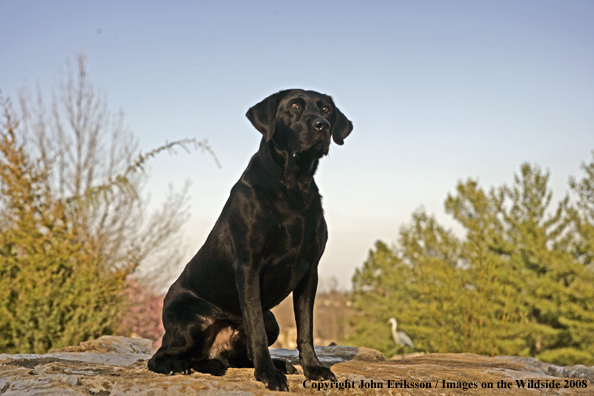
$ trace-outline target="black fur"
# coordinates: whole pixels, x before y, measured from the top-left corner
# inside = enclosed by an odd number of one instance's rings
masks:
[[[317,266],[326,244],[327,232],[319,192],[313,177],[320,158],[328,153],[331,137],[340,146],[352,130],[352,124],[336,107],[331,97],[312,91],[294,89],[277,92],[249,109],[246,116],[263,135],[259,150],[253,157],[240,179],[234,186],[220,216],[205,243],[170,289],[164,301],[163,320],[166,331],[162,345],[148,363],[149,369],[159,373],[189,373],[193,370],[221,376],[227,367],[255,367],[255,378],[264,383],[268,389],[288,391],[288,384],[285,375],[297,372],[293,366],[280,360],[271,360],[268,348],[278,338],[279,326],[270,310],[292,292],[298,333],[297,343],[303,372],[310,380],[335,380],[335,375],[318,361],[313,346],[313,308],[318,279]]]

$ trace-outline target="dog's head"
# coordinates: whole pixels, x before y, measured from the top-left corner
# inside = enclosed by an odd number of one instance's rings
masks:
[[[307,151],[319,158],[328,153],[331,135],[336,144],[342,145],[345,139],[352,131],[353,125],[335,105],[331,97],[314,91],[307,91],[299,89],[292,89],[279,92],[268,97],[248,110],[246,115],[255,128],[259,130],[267,141],[272,141],[276,148],[296,155]]]

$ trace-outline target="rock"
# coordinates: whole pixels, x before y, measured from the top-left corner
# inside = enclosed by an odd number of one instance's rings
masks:
[[[0,354],[0,364],[4,358],[20,359],[50,359],[82,361],[92,363],[101,363],[120,366],[127,366],[132,364],[139,360],[151,358],[153,352],[152,341],[147,339],[136,339],[124,337],[112,336],[103,336],[96,340],[89,341],[80,343],[79,346],[71,346],[56,350],[53,350],[46,354],[41,355],[35,354],[22,354],[12,355]]]
[[[594,384],[594,367],[587,367],[583,365],[579,365],[563,367],[548,363],[542,362],[535,358],[529,357],[501,356],[496,358],[523,363],[538,369],[543,373],[558,377],[585,379]]]
[[[593,368],[582,366],[562,367],[544,363],[532,358],[504,357],[493,358],[470,354],[427,354],[419,356],[405,356],[405,360],[387,360],[378,350],[345,346],[315,347],[320,359],[324,364],[331,366],[339,381],[334,383],[306,380],[299,365],[299,374],[288,376],[291,394],[355,395],[469,395],[591,395],[594,388]],[[41,355],[0,355],[0,395],[183,395],[269,395],[274,393],[265,389],[264,385],[254,379],[253,369],[229,369],[226,375],[219,377],[198,373],[187,376],[182,375],[166,376],[147,371],[146,364],[152,353],[151,341],[118,337],[102,337],[97,340],[82,343],[78,346],[65,348]],[[271,349],[271,355],[298,364],[298,355],[295,350]]]
[[[154,353],[153,344],[151,340],[139,338],[130,338],[119,336],[103,336],[98,339],[84,342],[82,342],[77,346],[70,346],[55,350],[51,350],[50,353],[73,352],[86,352],[90,351],[99,352],[112,352],[122,354],[139,354],[150,354]]]
[[[425,355],[425,352],[413,352],[415,353],[402,354],[394,355],[389,359],[392,360],[404,360],[419,356],[421,356]]]

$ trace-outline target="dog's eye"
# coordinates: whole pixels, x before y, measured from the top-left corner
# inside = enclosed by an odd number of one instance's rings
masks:
[[[322,110],[325,113],[329,113],[330,111],[330,107],[328,106],[324,106],[323,105]]]
[[[293,109],[299,109],[300,107],[298,103],[293,103],[289,106]]]

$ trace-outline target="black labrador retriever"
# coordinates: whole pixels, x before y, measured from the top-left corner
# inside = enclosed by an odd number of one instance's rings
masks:
[[[148,368],[154,372],[190,374],[192,370],[223,376],[227,367],[255,367],[255,379],[264,383],[268,389],[288,391],[286,375],[297,371],[290,363],[271,358],[268,348],[279,336],[279,327],[271,310],[292,292],[298,333],[297,342],[300,360],[305,376],[312,380],[337,380],[331,370],[321,365],[315,353],[313,343],[313,309],[318,279],[317,268],[327,240],[327,230],[318,189],[313,177],[321,157],[329,153],[330,137],[340,146],[353,129],[352,124],[335,105],[331,97],[314,91],[292,89],[275,93],[249,109],[246,115],[253,125],[263,136],[259,149],[232,190],[219,218],[204,244],[169,290],[164,300],[163,321],[166,330],[162,345],[148,363]]]

